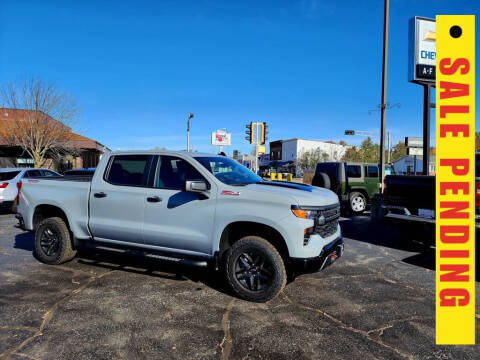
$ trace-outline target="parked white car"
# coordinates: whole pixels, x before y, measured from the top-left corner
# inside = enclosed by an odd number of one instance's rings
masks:
[[[18,183],[20,183],[23,178],[30,178],[46,176],[61,176],[61,175],[49,169],[33,168],[0,168],[0,210],[11,210],[13,209],[18,192]]]

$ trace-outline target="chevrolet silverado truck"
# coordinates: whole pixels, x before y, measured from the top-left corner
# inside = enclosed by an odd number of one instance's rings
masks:
[[[103,156],[92,178],[84,177],[33,178],[22,182],[19,187],[18,210],[17,217],[23,230],[35,231],[34,253],[39,260],[48,264],[58,264],[71,260],[76,254],[77,247],[129,250],[164,260],[199,266],[210,266],[224,272],[231,287],[238,296],[249,301],[264,302],[274,298],[285,286],[289,270],[295,274],[320,270],[329,265],[342,255],[344,246],[339,225],[340,210],[338,196],[329,190],[296,183],[265,181],[237,162],[225,156],[187,152],[136,151],[108,153]]]

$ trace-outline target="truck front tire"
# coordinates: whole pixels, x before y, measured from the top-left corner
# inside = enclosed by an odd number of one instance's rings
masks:
[[[283,289],[286,283],[287,277],[284,263],[281,256],[275,247],[266,240],[257,236],[246,236],[233,244],[228,250],[225,262],[225,268],[227,280],[235,293],[242,299],[255,302],[266,302],[276,297]]]
[[[75,257],[77,251],[72,248],[72,244],[70,232],[64,220],[58,217],[53,217],[42,220],[36,229],[35,238],[35,245],[34,254],[41,262],[52,265],[57,265],[70,260]]]

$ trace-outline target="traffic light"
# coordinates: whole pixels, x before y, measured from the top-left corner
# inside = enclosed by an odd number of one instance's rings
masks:
[[[246,130],[245,134],[248,135],[244,138],[251,144],[255,143],[254,142],[255,137],[254,130],[254,124],[252,121],[250,124],[246,125],[247,130]]]
[[[260,124],[260,145],[264,145],[266,143],[268,131],[268,127],[266,123],[266,122],[264,122]]]
[[[345,135],[355,135],[355,131],[353,130],[345,130]]]

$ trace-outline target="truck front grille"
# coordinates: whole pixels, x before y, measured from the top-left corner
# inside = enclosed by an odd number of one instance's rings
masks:
[[[334,234],[337,230],[340,214],[340,205],[335,205],[320,211],[318,216],[315,220],[314,230],[313,233],[319,235],[323,238],[329,237]]]

